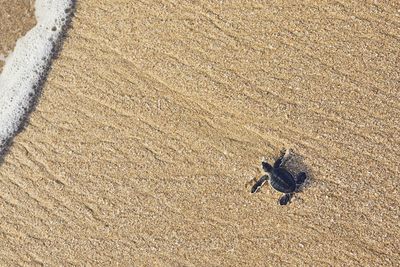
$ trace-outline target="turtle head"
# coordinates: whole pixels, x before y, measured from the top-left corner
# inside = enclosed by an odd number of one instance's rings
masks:
[[[268,173],[272,171],[273,167],[268,163],[264,161],[262,163],[262,167],[264,171]]]

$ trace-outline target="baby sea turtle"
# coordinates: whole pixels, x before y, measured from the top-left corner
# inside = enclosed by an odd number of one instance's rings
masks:
[[[269,180],[270,185],[276,190],[285,194],[279,199],[279,205],[285,205],[289,203],[294,193],[299,191],[300,188],[304,183],[306,179],[306,175],[303,171],[296,175],[298,176],[293,177],[291,173],[286,169],[283,166],[287,160],[288,154],[288,150],[286,153],[281,153],[280,157],[276,160],[273,166],[263,160],[262,165],[262,169],[268,174],[262,176],[254,185],[251,190],[251,193],[255,193],[259,191],[259,190],[265,182]]]

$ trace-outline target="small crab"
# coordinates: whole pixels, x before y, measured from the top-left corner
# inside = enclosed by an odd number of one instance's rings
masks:
[[[258,192],[264,183],[269,180],[270,185],[276,190],[285,194],[279,198],[278,204],[285,205],[289,203],[294,193],[299,192],[300,187],[303,185],[306,179],[306,174],[303,172],[298,173],[295,177],[286,169],[283,166],[287,159],[290,151],[282,152],[281,153],[280,157],[276,160],[273,166],[263,160],[262,165],[262,169],[268,174],[262,176],[254,185],[251,190],[251,193],[254,193]]]

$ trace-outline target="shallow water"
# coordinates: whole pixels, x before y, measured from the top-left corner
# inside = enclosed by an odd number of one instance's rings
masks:
[[[36,21],[34,13],[34,1],[24,0],[15,1],[13,0],[0,0],[0,71],[1,73],[4,63],[5,59],[13,50],[15,46],[15,42],[21,37],[36,24]]]
[[[0,75],[0,152],[26,120],[27,113],[32,109],[32,105],[34,101],[38,96],[41,87],[46,77],[54,50],[58,44],[61,35],[70,15],[72,4],[72,0],[60,0],[56,1],[46,0],[37,0],[35,3],[35,9],[36,25],[31,29],[22,37],[18,39],[11,53],[7,55],[3,69]]]

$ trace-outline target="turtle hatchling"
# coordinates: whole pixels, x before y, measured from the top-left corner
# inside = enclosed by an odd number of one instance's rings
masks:
[[[286,153],[282,152],[279,158],[275,162],[272,166],[264,160],[262,163],[262,169],[268,174],[262,176],[254,185],[251,190],[251,193],[255,193],[259,191],[263,184],[268,181],[273,188],[278,191],[284,193],[279,199],[278,203],[281,205],[285,205],[289,203],[294,193],[298,192],[300,188],[304,183],[306,179],[306,174],[303,172],[298,173],[295,177],[283,166],[287,160],[289,154],[288,151]]]

